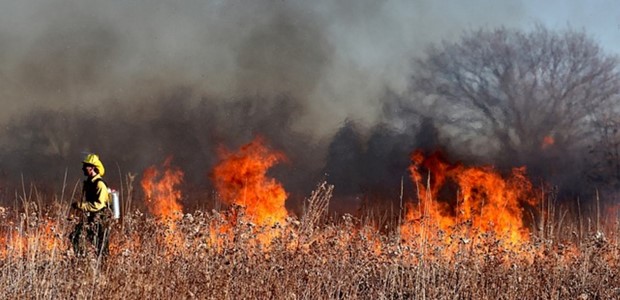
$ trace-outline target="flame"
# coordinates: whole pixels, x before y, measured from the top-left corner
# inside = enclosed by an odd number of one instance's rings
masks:
[[[165,234],[166,244],[170,246],[181,244],[179,235],[175,235],[176,229],[176,222],[180,220],[182,216],[182,206],[179,202],[182,196],[178,186],[183,182],[184,173],[179,169],[171,166],[172,157],[168,157],[165,161],[162,167],[164,171],[159,171],[156,166],[152,166],[145,170],[141,183],[142,188],[146,198],[146,203],[150,212],[161,219],[167,226],[167,230]]]
[[[55,230],[56,226],[52,220],[47,219],[26,230],[19,230],[16,228],[3,232],[0,238],[0,245],[3,245],[0,249],[0,258],[7,258],[8,256],[17,257],[22,257],[28,254],[47,254],[51,253],[55,250],[65,247],[64,241],[60,240]]]
[[[467,240],[479,237],[484,234],[493,234],[507,245],[519,245],[529,240],[529,231],[523,222],[523,204],[535,205],[536,201],[532,196],[533,189],[531,184],[525,176],[525,168],[515,168],[510,175],[504,178],[491,167],[471,167],[449,164],[438,151],[426,158],[421,151],[416,151],[411,155],[412,163],[409,169],[411,173],[411,177],[418,190],[418,205],[408,204],[405,218],[406,222],[401,227],[401,234],[406,237],[433,235],[437,230],[429,230],[434,227],[440,229],[444,233],[443,240],[449,243],[456,235]],[[444,199],[437,199],[440,195],[440,191],[450,179],[456,186],[458,194],[456,201],[449,202]]]
[[[144,173],[141,181],[141,185],[147,201],[147,205],[150,212],[159,217],[175,220],[179,219],[182,212],[182,207],[179,202],[182,196],[181,192],[177,188],[180,183],[182,183],[184,174],[180,169],[171,167],[171,163],[172,157],[168,157],[165,161],[163,165],[164,172],[161,172],[154,166],[149,167]]]
[[[550,136],[545,136],[543,139],[541,148],[544,150],[555,144],[555,140],[554,137]]]
[[[260,225],[271,226],[277,223],[283,224],[287,214],[285,206],[287,194],[282,185],[274,179],[266,176],[268,169],[286,159],[283,153],[270,150],[265,144],[262,138],[258,137],[248,144],[241,147],[237,153],[231,153],[225,150],[220,150],[221,161],[214,169],[212,175],[216,189],[225,203],[241,206],[249,220]]]

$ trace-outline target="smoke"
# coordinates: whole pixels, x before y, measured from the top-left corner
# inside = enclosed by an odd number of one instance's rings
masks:
[[[332,134],[346,117],[367,124],[376,123],[380,106],[379,99],[387,86],[401,91],[406,85],[409,58],[429,42],[448,37],[461,30],[455,24],[467,24],[475,12],[469,5],[458,5],[446,10],[444,6],[433,1],[250,1],[184,1],[180,3],[159,0],[131,2],[121,1],[34,0],[2,3],[0,29],[1,52],[0,56],[1,121],[39,107],[62,109],[69,107],[89,108],[114,99],[132,103],[145,97],[158,98],[162,90],[189,87],[197,93],[220,99],[258,95],[268,99],[285,93],[303,105],[304,112],[292,125],[296,130],[321,136]],[[498,12],[515,14],[513,7],[498,7]],[[498,18],[485,17],[480,20],[480,25]]]
[[[215,149],[221,144],[233,148],[248,142],[256,135],[264,135],[271,146],[287,154],[289,162],[272,171],[293,194],[304,195],[322,178],[330,179],[341,195],[362,193],[374,185],[396,189],[406,175],[408,153],[416,146],[436,146],[439,138],[430,121],[407,115],[406,106],[398,104],[398,95],[406,90],[411,59],[432,42],[457,37],[463,28],[528,23],[521,1],[479,9],[487,2],[481,0],[447,4],[440,1],[379,1],[367,0],[325,1],[244,1],[192,0],[177,2],[159,0],[125,1],[32,0],[1,3],[0,16],[0,174],[3,178],[17,178],[24,174],[27,180],[49,182],[58,187],[68,169],[69,178],[80,178],[79,160],[86,151],[99,153],[107,166],[111,182],[120,182],[123,172],[138,173],[172,155],[172,162],[185,170],[187,186],[208,185],[207,173],[217,161]]]

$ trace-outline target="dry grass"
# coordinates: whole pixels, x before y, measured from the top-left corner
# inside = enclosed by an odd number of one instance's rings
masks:
[[[620,299],[620,244],[618,240],[618,226],[606,235],[590,231],[578,244],[562,245],[548,238],[533,237],[532,241],[514,250],[508,250],[491,234],[473,243],[465,237],[454,237],[449,245],[427,237],[404,240],[397,234],[380,234],[377,230],[350,216],[329,222],[325,222],[325,208],[331,194],[330,186],[319,186],[310,199],[304,216],[287,220],[286,224],[272,228],[260,228],[243,221],[242,211],[233,221],[226,211],[196,212],[184,215],[177,223],[173,233],[165,222],[134,210],[113,227],[111,254],[107,259],[73,257],[67,237],[74,223],[66,218],[69,206],[57,203],[44,212],[33,202],[28,204],[28,212],[2,209],[0,219],[1,232],[0,287],[4,298],[87,299],[140,299],[146,296],[156,299],[197,298],[202,299]],[[267,245],[254,238],[263,235],[271,236],[271,243]]]

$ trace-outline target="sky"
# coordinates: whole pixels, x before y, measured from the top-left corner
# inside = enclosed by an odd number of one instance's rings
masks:
[[[523,1],[367,0],[317,1],[269,0],[250,1],[230,0],[188,0],[182,1],[144,0],[124,1],[33,0],[15,1],[1,0],[0,8],[0,122],[7,122],[37,107],[58,109],[79,108],[86,110],[106,101],[147,101],[180,86],[189,88],[202,97],[216,98],[220,101],[256,94],[268,99],[284,94],[296,99],[304,109],[293,125],[296,130],[320,136],[333,133],[346,119],[369,125],[377,122],[382,97],[387,89],[400,93],[406,89],[412,59],[419,56],[431,43],[454,40],[465,30],[503,26],[527,30],[538,23],[553,29],[572,28],[585,30],[610,54],[620,55],[620,2],[608,0],[580,1]]]

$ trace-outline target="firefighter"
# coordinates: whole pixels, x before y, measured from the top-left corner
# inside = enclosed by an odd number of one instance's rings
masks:
[[[98,256],[104,256],[108,254],[109,228],[109,222],[111,214],[108,204],[108,187],[102,178],[105,173],[105,169],[99,157],[95,154],[88,154],[84,159],[82,169],[86,178],[83,183],[83,187],[82,196],[79,201],[72,203],[72,208],[76,209],[83,212],[83,216],[70,236],[74,251],[77,256],[85,256],[85,239],[94,245]]]

